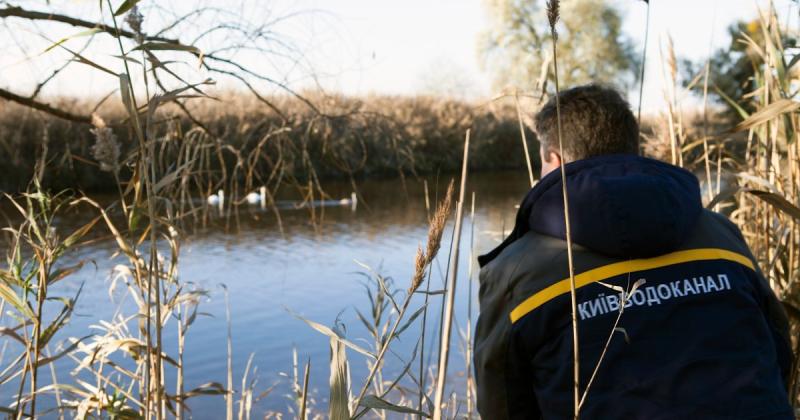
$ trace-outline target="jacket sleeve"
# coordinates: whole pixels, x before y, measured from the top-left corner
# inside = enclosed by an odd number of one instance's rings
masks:
[[[782,304],[770,286],[763,273],[758,266],[758,262],[752,254],[739,228],[724,216],[713,213],[733,234],[737,238],[747,255],[753,262],[756,267],[756,277],[755,282],[756,290],[759,296],[760,306],[770,329],[775,345],[777,357],[784,383],[788,385],[792,370],[793,358],[788,317]]]
[[[757,288],[760,295],[761,307],[771,331],[777,354],[777,359],[780,366],[782,376],[784,383],[788,385],[791,377],[793,356],[792,352],[788,318],[784,309],[781,303],[764,277],[760,270],[757,273]]]
[[[481,281],[479,297],[480,303],[480,313],[476,329],[474,362],[477,391],[477,406],[482,419],[490,420],[531,419],[536,420],[541,418],[533,391],[530,374],[526,374],[529,359],[513,338],[510,317],[511,293],[501,279],[491,278],[489,265],[481,271]]]

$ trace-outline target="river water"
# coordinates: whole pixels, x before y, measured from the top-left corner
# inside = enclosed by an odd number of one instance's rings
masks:
[[[355,311],[370,315],[362,264],[391,279],[404,294],[413,270],[416,247],[425,243],[428,228],[423,179],[361,181],[358,186],[363,198],[354,212],[348,207],[327,207],[312,220],[308,210],[282,210],[283,236],[271,212],[242,206],[238,219],[218,220],[181,238],[180,278],[210,292],[200,305],[201,315],[187,333],[184,361],[187,390],[208,382],[226,383],[227,328],[223,284],[227,287],[231,306],[234,386],[239,390],[248,359],[252,353],[252,364],[248,380],[257,379],[256,394],[272,389],[254,404],[253,415],[260,418],[267,411],[286,413],[294,404],[289,379],[293,374],[293,348],[297,351],[300,375],[307,360],[311,360],[310,383],[313,409],[326,412],[329,369],[329,339],[295,317],[293,313],[325,325],[343,324],[347,338],[368,349],[374,344]],[[468,183],[457,292],[457,300],[450,368],[451,389],[463,395],[465,368],[463,342],[457,333],[466,329],[470,289],[476,314],[477,268],[469,279],[470,245],[478,253],[489,251],[513,225],[517,205],[528,189],[527,174],[523,171],[512,173],[471,173]],[[85,246],[70,258],[94,261],[60,284],[51,294],[71,295],[84,285],[72,321],[56,338],[56,342],[97,332],[92,326],[112,318],[118,307],[109,297],[111,267],[125,261],[114,253],[116,247],[109,238]],[[387,374],[396,373],[404,366],[399,358],[410,359],[420,335],[421,316],[403,333],[387,359]],[[224,418],[225,406],[221,396],[199,396],[188,402],[194,418]],[[453,223],[449,224],[431,279],[431,290],[442,290]],[[438,336],[441,295],[430,300],[425,359],[437,351],[431,336]],[[348,350],[354,393],[359,389],[368,371],[364,356]],[[72,383],[71,373],[77,362],[65,358],[56,365],[56,375],[60,383]],[[450,176],[427,177],[431,199],[443,191]],[[177,340],[174,321],[163,332],[167,352],[174,352]],[[334,197],[348,197],[351,191],[349,185],[332,183],[324,187]],[[9,385],[0,388],[3,406],[9,404],[16,389]],[[470,218],[470,194],[475,193],[474,225]],[[171,391],[174,386],[174,370],[165,372]],[[412,311],[420,307],[424,298],[420,295],[411,303]],[[11,358],[9,349],[2,366]],[[52,394],[42,398],[52,401]]]

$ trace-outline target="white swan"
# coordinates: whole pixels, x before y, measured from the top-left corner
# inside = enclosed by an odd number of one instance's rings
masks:
[[[263,208],[266,203],[266,186],[261,186],[258,192],[251,192],[245,196],[246,200],[249,204],[257,204],[261,203]]]
[[[207,197],[207,203],[210,205],[217,205],[221,207],[224,205],[224,192],[221,188],[216,194],[213,194]]]
[[[352,192],[350,198],[344,198],[340,200],[339,199],[339,204],[343,206],[347,206],[348,205],[350,206],[352,211],[355,211],[358,203],[357,194],[354,192]]]

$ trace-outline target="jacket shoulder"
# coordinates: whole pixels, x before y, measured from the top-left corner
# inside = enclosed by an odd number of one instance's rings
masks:
[[[742,234],[736,225],[725,216],[719,213],[704,208],[699,218],[693,233],[682,248],[713,247],[727,249],[750,256],[750,252]]]
[[[481,288],[494,289],[499,288],[508,289],[514,286],[523,277],[528,278],[540,272],[547,266],[551,266],[560,258],[566,258],[566,244],[563,240],[529,231],[520,238],[513,242],[494,259],[481,270],[480,275]]]
[[[567,243],[563,239],[545,235],[530,231],[511,244],[491,262],[482,269],[480,275],[480,298],[496,299],[502,296],[512,307],[533,294],[549,286],[569,277]],[[576,273],[619,261],[614,258],[595,253],[573,242],[573,260]]]

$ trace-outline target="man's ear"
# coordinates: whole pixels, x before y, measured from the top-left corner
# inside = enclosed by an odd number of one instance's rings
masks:
[[[547,149],[540,145],[540,157],[543,164],[547,164],[555,166],[560,166],[562,160],[559,154],[555,151],[551,149]]]
[[[562,159],[561,157],[557,152],[553,151],[548,151],[547,154],[548,163],[552,164],[553,166],[558,167],[562,164]]]
[[[546,175],[552,171],[560,167],[562,160],[560,155],[556,152],[550,149],[545,149],[544,147],[540,147],[540,155],[542,163],[541,174],[542,177]]]

